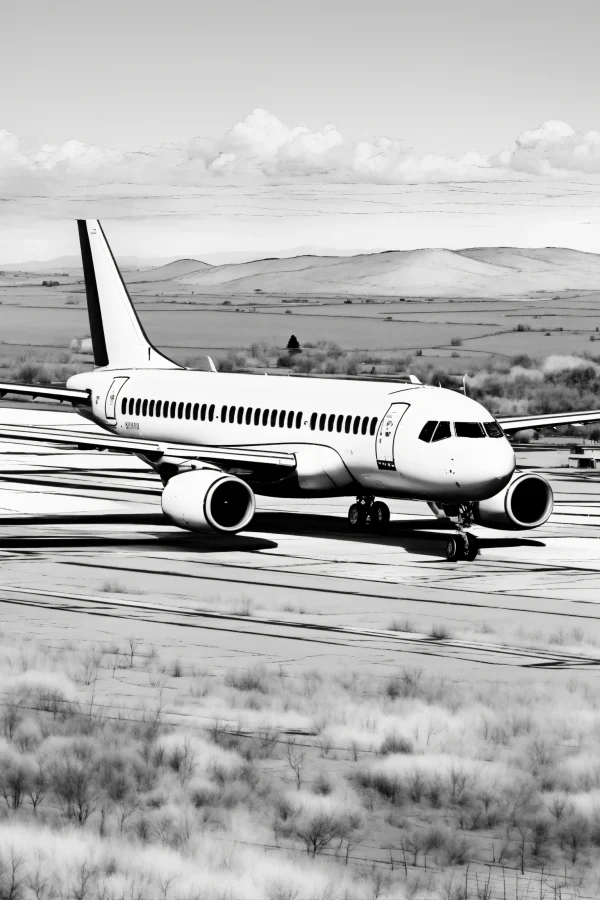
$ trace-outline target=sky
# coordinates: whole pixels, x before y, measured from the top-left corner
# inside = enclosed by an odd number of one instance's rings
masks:
[[[11,36],[0,58],[0,263],[74,253],[72,215],[109,218],[121,252],[155,256],[237,253],[259,255],[306,247],[320,252],[429,246],[556,243],[600,252],[596,210],[600,196],[600,58],[597,47],[600,5],[590,0],[505,0],[501,5],[472,0],[362,3],[338,0],[186,2],[182,0],[103,0],[102,4],[24,0],[3,10],[3,31]]]

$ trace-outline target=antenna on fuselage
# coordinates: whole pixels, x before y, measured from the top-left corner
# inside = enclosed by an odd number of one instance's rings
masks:
[[[466,397],[467,395],[466,384],[466,380],[468,376],[470,373],[466,372],[463,377],[462,381],[463,385],[463,393]]]
[[[209,370],[214,373],[217,373],[218,371],[213,360],[210,356],[207,356],[208,361],[209,365]]]

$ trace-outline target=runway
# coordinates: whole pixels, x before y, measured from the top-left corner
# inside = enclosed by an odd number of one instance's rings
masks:
[[[259,662],[290,667],[320,666],[335,671],[341,665],[382,675],[406,665],[459,677],[476,669],[483,679],[523,677],[524,673],[546,671],[551,678],[574,670],[594,677],[600,662],[600,482],[596,473],[558,468],[546,470],[556,494],[555,513],[547,525],[533,532],[507,533],[478,529],[483,551],[475,562],[449,563],[443,557],[445,531],[423,503],[394,502],[389,533],[356,535],[346,530],[346,500],[286,501],[258,499],[258,513],[248,532],[231,538],[188,534],[168,525],[160,511],[160,481],[138,460],[106,453],[38,450],[30,445],[5,442],[0,475],[0,608],[4,631],[23,631],[47,641],[96,642],[123,639],[133,634],[195,664],[228,667]]]

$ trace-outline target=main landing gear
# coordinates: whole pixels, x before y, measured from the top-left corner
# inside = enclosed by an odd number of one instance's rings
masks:
[[[357,498],[357,502],[351,505],[348,512],[348,520],[350,528],[355,531],[361,531],[367,528],[377,531],[384,531],[388,526],[390,519],[390,511],[388,505],[380,501],[375,501],[373,495],[362,495]]]
[[[448,561],[455,562],[459,560],[474,561],[479,553],[479,548],[477,538],[468,532],[461,532],[455,536],[448,538],[446,545],[446,557]]]
[[[456,522],[457,534],[449,538],[446,543],[446,560],[455,562],[459,560],[474,561],[480,552],[477,538],[465,529],[473,524],[473,508],[471,504],[459,505],[456,516],[448,516]]]

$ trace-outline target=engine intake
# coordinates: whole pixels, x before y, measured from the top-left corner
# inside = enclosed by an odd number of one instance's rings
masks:
[[[516,472],[507,486],[499,493],[493,497],[475,504],[475,522],[486,527],[507,530],[523,530],[539,527],[547,521],[553,510],[553,494],[551,486],[541,475],[530,473],[520,473]]]
[[[164,515],[179,527],[196,532],[208,532],[235,533],[246,527],[253,518],[255,510],[255,499],[251,488],[243,481],[237,477],[210,469],[198,469],[172,477],[164,489],[161,501]]]

